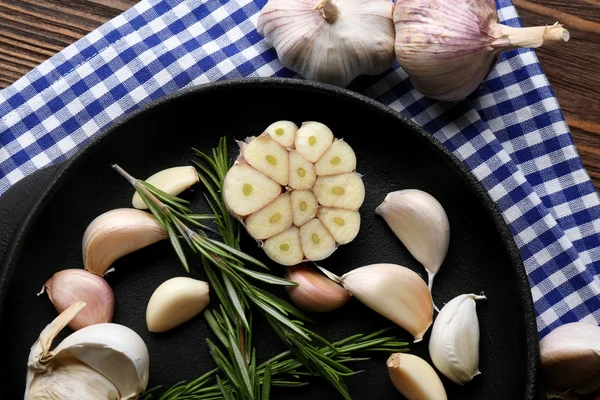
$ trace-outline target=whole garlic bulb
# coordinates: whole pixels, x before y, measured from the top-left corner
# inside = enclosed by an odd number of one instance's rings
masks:
[[[259,33],[274,47],[281,62],[288,68],[308,79],[345,87],[356,77],[363,74],[374,75],[382,73],[390,67],[394,59],[394,27],[391,16],[393,2],[386,0],[269,0],[259,15],[257,28]]]
[[[408,1],[396,1],[393,10],[393,19],[396,29],[395,47],[397,60],[407,73],[416,89],[426,96],[443,101],[453,101],[463,99],[477,89],[496,63],[499,53],[521,47],[538,47],[545,44],[569,41],[569,32],[560,25],[523,28],[515,28],[500,24],[494,0],[412,0]]]

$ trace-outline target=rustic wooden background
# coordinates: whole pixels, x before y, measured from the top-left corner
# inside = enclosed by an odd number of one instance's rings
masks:
[[[559,21],[567,27],[571,34],[571,41],[565,45],[538,49],[537,53],[562,107],[583,161],[596,186],[600,191],[600,0],[513,0],[525,25],[544,25]],[[0,88],[8,86],[32,68],[95,28],[135,4],[137,0],[0,0]]]

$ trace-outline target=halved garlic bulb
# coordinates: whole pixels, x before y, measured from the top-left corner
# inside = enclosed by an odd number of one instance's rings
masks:
[[[175,197],[199,181],[198,173],[193,166],[182,166],[180,167],[174,167],[162,170],[145,179],[146,182],[163,191]],[[133,194],[132,203],[133,207],[139,209],[148,209],[148,208],[137,191]]]
[[[382,73],[390,67],[394,59],[394,26],[391,19],[393,2],[384,0],[269,0],[259,14],[257,28],[259,33],[274,47],[281,62],[288,68],[298,73],[307,79],[319,81],[345,87],[359,75],[376,75]]]
[[[303,260],[321,260],[331,255],[339,244],[347,244],[355,238],[360,228],[360,216],[357,210],[365,199],[365,188],[360,175],[355,172],[356,156],[348,143],[342,140],[334,140],[333,132],[323,123],[312,121],[304,122],[296,131],[289,121],[278,121],[269,126],[267,132],[258,137],[251,137],[240,143],[241,152],[236,162],[226,174],[223,187],[223,197],[229,211],[244,224],[248,233],[262,245],[267,255],[278,263],[289,266],[297,264]],[[278,129],[282,129],[281,135],[287,135],[283,143],[293,143],[293,149],[276,140]]]
[[[87,227],[82,242],[83,260],[86,271],[103,276],[115,261],[125,255],[159,241],[167,238],[167,232],[153,215],[147,212],[131,208],[122,208],[108,211],[95,218]]]

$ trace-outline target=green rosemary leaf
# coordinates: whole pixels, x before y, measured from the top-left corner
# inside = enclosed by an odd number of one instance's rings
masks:
[[[253,387],[251,383],[250,378],[246,364],[243,356],[233,336],[230,343],[235,362],[237,363],[237,369],[242,379],[246,393],[250,399],[254,399],[254,392]]]
[[[260,308],[276,321],[280,322],[284,326],[296,333],[306,340],[310,341],[310,337],[304,332],[296,325],[286,317],[278,311],[274,309],[269,305],[258,299],[252,299],[252,301]]]
[[[234,398],[230,396],[229,392],[224,386],[222,381],[218,375],[216,379],[220,390],[224,398],[224,400],[235,400]]]
[[[189,268],[186,257],[184,253],[176,233],[174,229],[172,224],[167,224],[167,230],[170,241],[172,245],[186,272],[189,272]]]
[[[267,274],[234,265],[231,266],[241,273],[249,276],[257,280],[267,283],[275,285],[286,286],[297,286],[297,283],[281,278],[276,277],[272,275]]]
[[[199,221],[202,220],[217,220],[222,218],[218,215],[214,214],[186,214],[186,218],[193,220]]]
[[[270,396],[271,380],[271,364],[267,364],[264,370],[262,384],[262,391],[261,396],[262,400],[269,400]]]
[[[168,223],[164,215],[164,211],[159,208],[142,189],[136,186],[136,190],[144,202],[148,207],[151,212],[163,227],[166,231]]]
[[[219,325],[214,314],[212,310],[206,309],[203,314],[205,318],[211,329],[215,335],[223,345],[227,346],[229,342],[226,336]]]
[[[262,296],[263,300],[268,299],[272,304],[274,303],[281,307],[288,313],[299,318],[304,321],[314,324],[318,324],[318,322],[312,318],[305,312],[288,302],[260,288],[256,288],[256,291]]]
[[[224,373],[235,387],[241,387],[240,383],[236,374],[235,373],[231,364],[227,358],[221,351],[211,340],[207,338],[206,341],[209,347],[210,353],[218,367],[219,367],[220,371]]]
[[[162,198],[166,199],[166,202],[180,204],[189,204],[189,201],[167,193],[151,184],[143,180],[140,180],[140,183],[144,185],[149,191],[162,201],[165,202]]]
[[[228,277],[224,275],[223,279],[225,286],[225,288],[228,294],[234,309],[235,309],[245,328],[248,330],[250,329],[248,322],[246,318],[244,308],[236,290]]]
[[[305,386],[309,383],[305,382],[299,382],[280,380],[274,380],[271,382],[271,386],[283,387],[294,388]]]
[[[198,172],[199,174],[202,173],[212,181],[214,185],[219,186],[220,184],[219,178],[207,167],[195,161],[191,162],[202,172]]]
[[[207,240],[216,246],[221,248],[227,251],[227,253],[231,254],[238,257],[243,260],[247,261],[264,269],[269,270],[269,269],[264,263],[257,259],[220,241],[208,238]]]
[[[216,164],[214,159],[207,155],[203,152],[195,148],[192,148],[192,149],[196,156],[200,157],[201,158],[210,165],[213,170],[218,171],[219,169],[218,165]]]

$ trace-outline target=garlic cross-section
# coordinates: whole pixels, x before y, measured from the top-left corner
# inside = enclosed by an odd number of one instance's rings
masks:
[[[223,196],[230,213],[243,222],[248,233],[261,244],[267,255],[276,262],[283,265],[295,265],[304,260],[317,261],[329,257],[340,244],[347,244],[355,238],[360,228],[360,215],[358,211],[365,198],[365,188],[361,176],[356,171],[356,156],[350,144],[342,139],[336,139],[331,129],[322,123],[314,121],[304,122],[299,128],[292,121],[277,121],[267,127],[264,133],[257,137],[250,137],[240,143],[240,154],[236,162],[226,175],[223,187]]]

